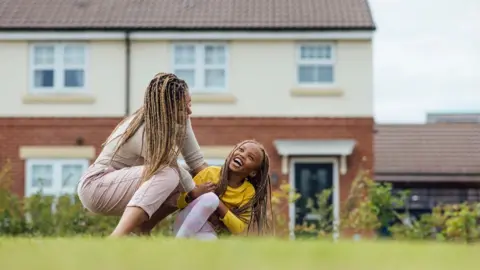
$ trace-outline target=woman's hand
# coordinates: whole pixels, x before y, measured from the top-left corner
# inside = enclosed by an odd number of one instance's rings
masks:
[[[188,194],[186,199],[187,203],[188,203],[194,200],[204,194],[210,192],[214,192],[216,188],[216,185],[211,182],[208,182],[197,186],[191,191]]]

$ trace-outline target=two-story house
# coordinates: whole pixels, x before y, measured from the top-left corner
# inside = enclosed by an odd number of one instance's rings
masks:
[[[204,154],[210,164],[221,164],[233,145],[241,140],[253,138],[264,144],[271,157],[271,172],[274,186],[285,180],[304,196],[298,203],[290,205],[290,214],[292,227],[309,215],[304,209],[305,198],[311,197],[325,188],[333,188],[334,215],[338,220],[341,201],[346,198],[352,181],[360,166],[372,170],[373,112],[372,38],[375,27],[367,0],[274,0],[145,0],[141,1],[113,0],[4,0],[0,5],[0,74],[1,78],[0,119],[0,162],[8,158],[13,162],[14,189],[17,193],[29,195],[37,191],[42,184],[44,193],[74,192],[79,176],[99,152],[102,143],[121,118],[132,113],[141,105],[145,87],[154,74],[161,71],[173,72],[188,82],[193,100],[193,125]]]

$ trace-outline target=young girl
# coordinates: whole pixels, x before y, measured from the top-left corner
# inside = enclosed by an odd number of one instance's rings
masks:
[[[215,193],[211,192],[205,193],[192,201],[186,193],[181,193],[178,199],[178,206],[181,210],[177,216],[174,225],[174,232],[177,238],[187,238],[194,237],[202,239],[216,239],[218,233],[240,234],[254,226],[260,234],[268,228],[267,213],[267,205],[270,199],[271,191],[269,172],[269,157],[261,144],[251,139],[240,143],[231,152],[222,167],[212,166],[205,168],[193,178],[199,189],[208,188],[212,183],[217,185]]]

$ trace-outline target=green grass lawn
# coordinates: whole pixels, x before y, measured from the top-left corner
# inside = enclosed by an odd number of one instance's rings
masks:
[[[260,239],[227,239],[214,242],[183,241],[167,238],[136,238],[120,239],[74,238],[44,239],[0,238],[0,270],[68,270],[72,269],[93,270],[118,270],[129,269],[133,270],[164,269],[217,269],[234,270],[238,269],[259,270],[278,269],[301,270],[311,269],[320,270],[351,270],[376,269],[389,270],[400,269],[431,270],[450,269],[458,270],[471,269],[479,269],[480,246],[467,245],[388,242],[340,242],[336,243],[321,241],[295,241]]]

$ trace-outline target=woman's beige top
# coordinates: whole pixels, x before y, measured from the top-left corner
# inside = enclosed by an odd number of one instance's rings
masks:
[[[95,167],[112,167],[115,169],[119,169],[127,167],[139,166],[144,164],[144,158],[145,150],[141,148],[146,144],[142,141],[143,137],[144,125],[140,127],[130,140],[123,145],[112,160],[114,152],[120,140],[120,135],[125,132],[133,117],[129,118],[118,128],[110,138],[110,140],[104,147],[94,163]],[[186,136],[183,149],[181,149],[181,153],[189,168],[194,169],[204,164],[204,159],[192,128],[190,119],[187,120]],[[191,190],[196,186],[189,172],[181,166],[179,166],[180,179],[180,183],[187,192]]]

